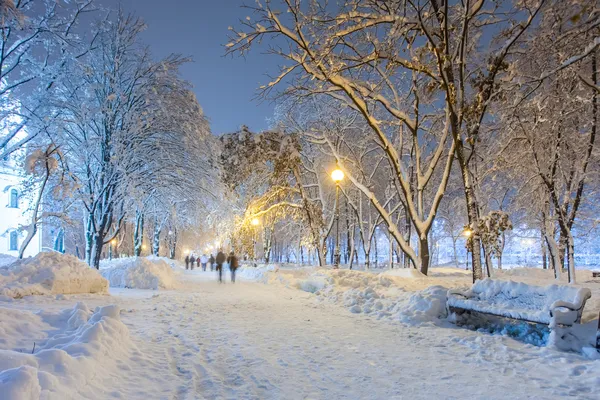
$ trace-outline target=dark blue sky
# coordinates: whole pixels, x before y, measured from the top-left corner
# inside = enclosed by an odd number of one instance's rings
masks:
[[[267,127],[266,118],[272,116],[273,106],[269,101],[260,102],[253,99],[259,86],[268,82],[266,73],[277,74],[277,57],[262,54],[258,47],[244,58],[237,56],[224,56],[224,46],[228,41],[228,26],[237,26],[240,19],[248,15],[248,10],[242,9],[243,0],[146,0],[120,0],[123,9],[140,17],[147,23],[148,27],[142,38],[150,47],[156,59],[174,53],[193,57],[194,62],[187,65],[182,69],[183,77],[192,83],[198,99],[210,121],[213,133],[218,134],[234,131],[242,124],[246,124],[253,130],[261,130]],[[119,0],[100,0],[102,4],[113,7],[119,5]]]

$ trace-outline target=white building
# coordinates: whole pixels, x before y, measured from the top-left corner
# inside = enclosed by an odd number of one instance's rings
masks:
[[[0,161],[0,253],[18,257],[20,247],[28,233],[24,230],[19,227],[29,225],[31,214],[29,210],[30,201],[22,192],[23,170],[20,164],[11,157],[9,160]],[[31,241],[26,250],[24,256],[33,256],[40,252],[42,248],[42,230],[40,226],[38,232]]]

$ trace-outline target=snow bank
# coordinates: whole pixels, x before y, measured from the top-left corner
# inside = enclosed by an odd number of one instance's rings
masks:
[[[269,272],[276,272],[279,270],[279,266],[275,264],[263,265],[265,264],[260,264],[256,267],[248,266],[243,266],[239,268],[237,272],[237,276],[243,278],[243,279],[259,281],[263,280]]]
[[[114,371],[116,360],[127,357],[134,346],[130,340],[128,328],[120,321],[120,309],[114,305],[96,308],[93,314],[83,303],[79,303],[72,309],[68,309],[59,314],[44,314],[38,315],[24,311],[10,310],[21,315],[11,323],[16,326],[23,320],[36,320],[36,326],[29,330],[39,333],[45,324],[44,319],[54,321],[55,325],[46,327],[61,331],[35,347],[35,352],[31,354],[32,342],[25,353],[4,343],[0,348],[0,398],[13,399],[54,399],[81,398],[79,393],[93,384],[102,376],[107,376]],[[9,328],[12,332],[9,337],[18,336],[20,329]],[[0,308],[0,316],[6,313],[6,309]]]
[[[19,298],[29,295],[69,294],[86,293],[108,293],[108,283],[97,271],[73,256],[54,252],[45,252],[29,258],[16,261],[9,265],[0,267],[0,295],[12,298]]]
[[[0,254],[0,267],[6,266],[13,263],[13,262],[17,260],[17,258],[13,256],[6,254]]]
[[[156,257],[131,257],[111,260],[107,260],[101,263],[100,273],[109,281],[111,287],[131,288],[142,289],[173,289],[176,285],[176,278],[172,267],[165,262],[162,258]]]
[[[446,298],[447,288],[440,286],[427,286],[427,278],[418,271],[413,269],[400,269],[387,271],[379,274],[362,271],[339,269],[334,270],[309,268],[281,269],[276,266],[260,266],[256,268],[241,268],[241,276],[253,280],[268,284],[277,284],[315,294],[318,300],[336,303],[341,305],[353,313],[360,313],[372,315],[379,319],[383,318],[395,320],[410,324],[414,324],[429,321],[435,321],[446,316]],[[424,289],[413,292],[407,292],[398,285],[411,281],[411,283]]]

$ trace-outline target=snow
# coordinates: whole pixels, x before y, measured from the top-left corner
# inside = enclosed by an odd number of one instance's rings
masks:
[[[240,267],[238,283],[217,284],[215,271],[184,271],[174,276],[177,290],[154,292],[146,290],[111,288],[111,296],[85,294],[50,297],[33,296],[0,303],[0,367],[0,398],[130,398],[408,398],[412,399],[455,398],[519,399],[567,397],[593,399],[600,389],[600,360],[595,360],[597,352],[588,346],[580,352],[566,351],[557,346],[545,346],[548,334],[541,345],[530,345],[510,330],[471,330],[451,324],[445,316],[446,289],[470,286],[470,275],[449,268],[424,277],[411,273],[383,273],[279,266]],[[526,277],[540,285],[554,282]],[[402,371],[402,379],[395,378],[389,371]],[[595,297],[600,285],[589,283]],[[591,314],[600,310],[588,301]],[[597,319],[580,326],[588,330]]]
[[[17,257],[12,256],[7,254],[1,254],[0,252],[0,267],[2,267],[10,264],[17,260]]]
[[[142,289],[172,289],[176,287],[175,272],[174,273],[175,264],[170,265],[162,258],[152,256],[148,257],[134,257],[106,260],[101,263],[100,273],[109,281],[111,287],[131,288]]]
[[[9,343],[4,343],[0,352],[0,389],[1,398],[12,399],[57,398],[78,398],[82,389],[93,384],[96,379],[103,374],[105,369],[111,369],[115,359],[126,354],[134,347],[130,339],[127,327],[121,322],[119,307],[112,305],[97,308],[93,313],[82,303],[78,303],[71,309],[66,309],[56,315],[33,314],[25,311],[6,310],[0,307],[0,316],[5,316],[9,313],[21,320],[16,324],[23,325],[26,320],[36,332],[47,328],[60,331],[39,344],[32,353],[32,348],[23,353],[19,349],[11,348],[14,343],[23,339],[19,330],[5,331],[3,336],[9,338]],[[44,319],[53,320],[57,325],[48,324]]]
[[[108,283],[97,271],[73,256],[54,252],[44,252],[32,257],[16,261],[10,264],[0,267],[0,296],[11,298],[20,298],[24,296],[36,295],[91,293],[107,293]]]

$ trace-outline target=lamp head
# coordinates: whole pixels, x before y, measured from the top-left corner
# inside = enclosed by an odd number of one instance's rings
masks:
[[[335,169],[331,174],[331,177],[334,182],[338,183],[344,179],[344,175],[345,176],[343,171],[339,169]]]

